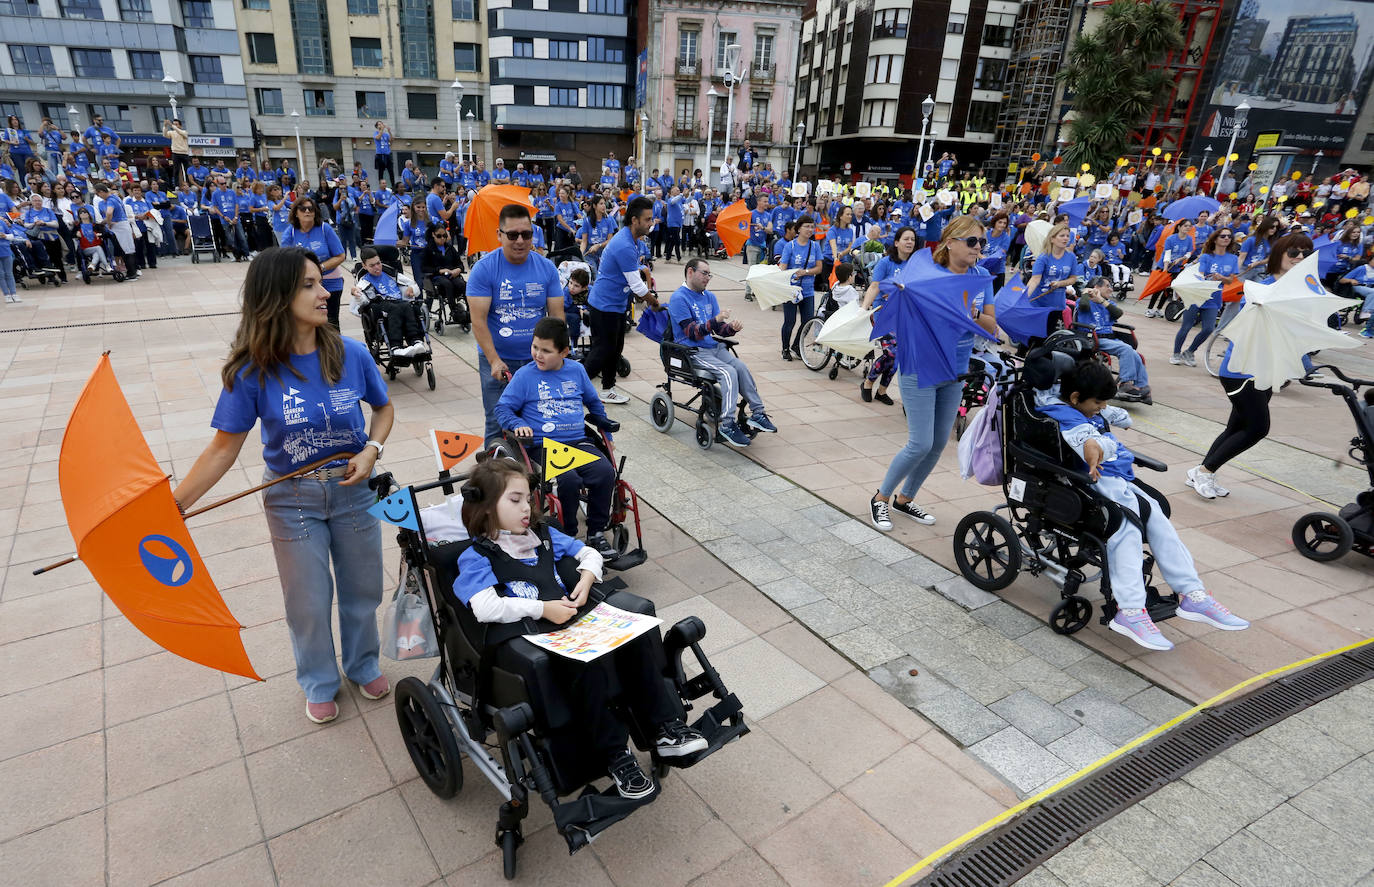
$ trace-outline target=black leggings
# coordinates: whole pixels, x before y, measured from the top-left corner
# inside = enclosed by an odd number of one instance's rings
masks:
[[[805,325],[814,315],[814,303],[812,295],[803,295],[799,302],[787,302],[782,305],[784,318],[781,330],[781,346],[783,350],[790,349],[800,353],[800,341],[802,329]]]
[[[1268,435],[1270,428],[1269,402],[1272,395],[1272,389],[1256,390],[1253,380],[1222,377],[1221,383],[1231,402],[1231,411],[1225,428],[1213,443],[1202,463],[1205,470],[1214,473],[1231,460],[1252,447]]]
[[[625,341],[625,311],[605,311],[591,306],[588,313],[588,324],[591,335],[591,353],[583,365],[587,373],[594,381],[600,374],[602,391],[609,390],[614,387]]]

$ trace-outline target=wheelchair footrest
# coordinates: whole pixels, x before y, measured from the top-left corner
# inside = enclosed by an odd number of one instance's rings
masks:
[[[647,554],[643,548],[630,550],[619,556],[606,561],[605,566],[612,570],[625,571],[644,564],[647,560]]]
[[[702,734],[708,744],[707,748],[688,755],[672,757],[654,757],[655,761],[674,768],[688,768],[708,757],[730,742],[750,732],[748,725],[744,722],[741,703],[732,692],[690,725]]]
[[[1167,595],[1162,595],[1153,587],[1147,587],[1146,608],[1152,620],[1156,622],[1172,618],[1176,615],[1180,599],[1177,593],[1171,593]]]
[[[593,841],[602,831],[627,817],[639,808],[655,801],[663,788],[657,781],[653,792],[643,798],[631,799],[621,797],[613,782],[609,787],[599,792],[589,785],[579,797],[553,806],[554,821],[559,832],[565,839],[571,855]]]

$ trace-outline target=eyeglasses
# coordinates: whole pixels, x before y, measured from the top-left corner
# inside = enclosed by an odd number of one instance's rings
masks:
[[[713,277],[713,272],[707,271],[709,270],[694,269],[695,273],[696,273],[706,279],[709,279]]]
[[[1289,258],[1304,258],[1310,255],[1312,251],[1296,247],[1292,247],[1285,250],[1285,255]]]
[[[1233,235],[1229,234],[1217,234],[1218,239],[1231,239]]]
[[[523,240],[533,240],[533,229],[528,230],[512,231],[501,230],[501,233],[507,237],[510,241]]]
[[[297,213],[314,213],[317,211],[314,207],[306,205],[302,205],[297,207]]]
[[[973,236],[958,239],[970,249],[976,248],[981,249],[986,248],[988,242],[986,238]]]

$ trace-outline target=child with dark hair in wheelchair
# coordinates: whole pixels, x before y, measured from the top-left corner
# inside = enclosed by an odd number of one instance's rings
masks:
[[[583,365],[570,359],[569,327],[560,318],[544,317],[535,324],[531,347],[532,362],[519,368],[511,378],[494,409],[496,421],[524,447],[541,447],[545,438],[595,452],[595,446],[586,439],[585,408],[598,424],[608,422],[605,408]],[[587,491],[587,542],[607,560],[618,555],[603,533],[610,523],[616,476],[615,468],[605,459],[601,458],[558,475],[557,483],[564,534],[576,536],[581,488]]]
[[[555,630],[596,603],[593,585],[602,578],[603,557],[597,550],[543,523],[532,498],[530,478],[514,460],[498,457],[481,462],[463,486],[462,518],[474,543],[459,556],[453,591],[479,622],[487,624],[486,643],[492,646],[528,634]],[[554,681],[575,712],[575,727],[606,761],[607,771],[622,798],[646,798],[657,790],[656,782],[644,773],[628,745],[628,732],[612,703],[618,700],[638,722],[651,727],[658,757],[682,757],[702,751],[708,743],[700,732],[686,725],[684,707],[666,679],[667,661],[659,631],[654,628],[606,655],[587,662],[552,656]]]
[[[1119,385],[1117,396],[1123,400],[1152,402],[1151,391],[1144,362],[1131,341],[1127,341],[1118,334],[1116,324],[1124,312],[1111,298],[1112,286],[1108,278],[1098,277],[1088,285],[1084,295],[1078,299],[1076,316],[1077,326],[1091,329],[1098,350],[1114,357],[1119,361]],[[1123,328],[1124,334],[1131,335],[1129,328]]]
[[[1083,459],[1099,493],[1142,519],[1153,556],[1166,582],[1181,597],[1176,616],[1225,630],[1248,629],[1249,623],[1231,613],[1205,590],[1190,553],[1158,502],[1134,482],[1133,453],[1112,434],[1109,423],[1128,428],[1131,420],[1125,410],[1107,403],[1116,393],[1116,384],[1108,367],[1095,360],[1086,360],[1063,374],[1056,387],[1036,392],[1036,409],[1056,422],[1063,440]],[[1111,586],[1119,608],[1108,626],[1148,650],[1167,651],[1174,647],[1153,622],[1147,609],[1142,531],[1137,524],[1126,519],[1105,543]]]
[[[363,273],[352,292],[354,298],[365,299],[366,309],[378,313],[392,355],[400,356],[415,356],[429,352],[424,336],[424,330],[419,317],[418,287],[404,285],[385,270],[378,250],[366,246],[360,254]]]

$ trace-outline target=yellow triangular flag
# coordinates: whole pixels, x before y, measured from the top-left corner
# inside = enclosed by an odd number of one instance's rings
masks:
[[[578,448],[546,438],[544,442],[545,455],[544,466],[544,480],[550,480],[567,471],[590,463],[599,459],[600,454],[587,452]]]

